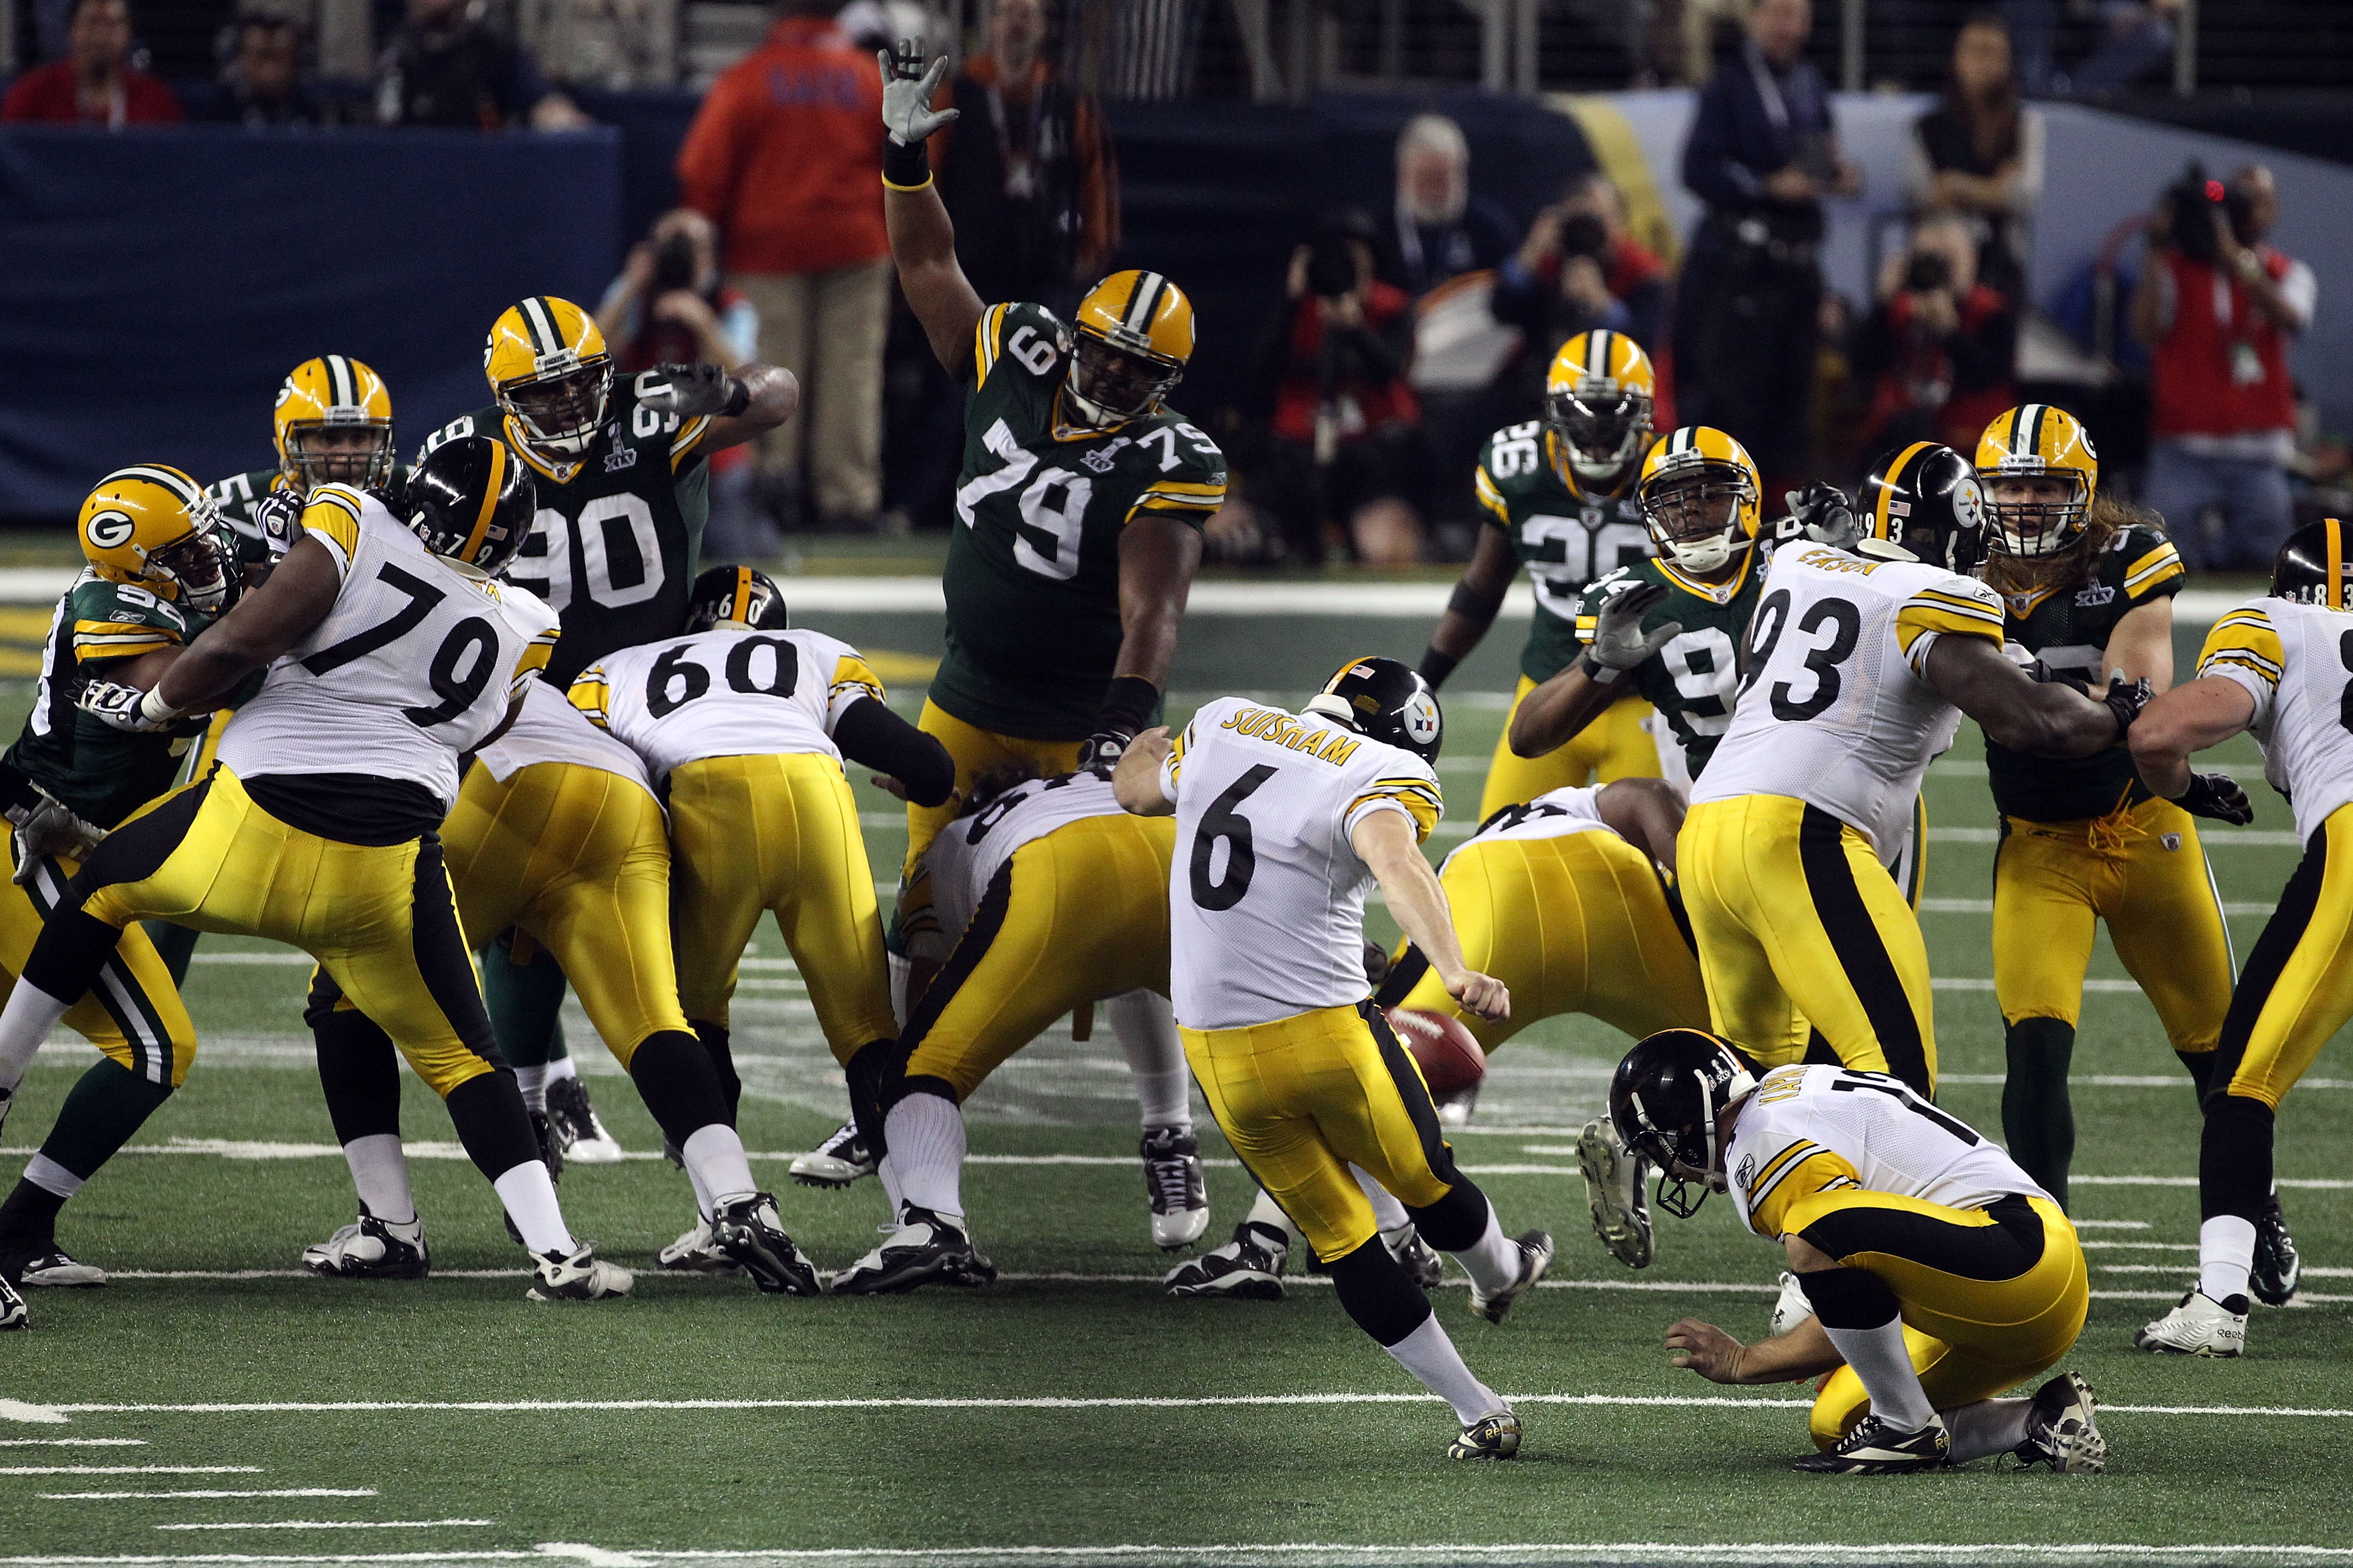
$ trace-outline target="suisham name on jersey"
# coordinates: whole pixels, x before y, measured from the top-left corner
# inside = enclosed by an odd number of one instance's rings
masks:
[[[1263,739],[1336,766],[1345,763],[1361,743],[1361,738],[1321,727],[1309,731],[1294,716],[1278,710],[1246,708],[1236,710],[1220,726],[1246,736]]]

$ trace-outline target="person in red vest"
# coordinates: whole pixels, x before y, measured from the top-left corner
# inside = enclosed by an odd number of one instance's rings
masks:
[[[69,19],[67,57],[20,75],[0,104],[0,121],[73,123],[115,129],[130,124],[174,124],[183,121],[183,109],[171,89],[157,78],[129,64],[133,26],[126,0],[78,0]]]
[[[2313,271],[2263,242],[2280,210],[2271,171],[2251,164],[2229,182],[2190,181],[2169,191],[2150,222],[2149,250],[2132,301],[2132,328],[2152,353],[2151,458],[2143,500],[2164,516],[2176,546],[2192,569],[2262,568],[2272,563],[2294,525],[2286,474],[2296,428],[2294,385],[2286,362],[2288,343],[2310,325],[2317,294]],[[2223,527],[2211,541],[2200,522],[2208,508],[2220,508]],[[2211,240],[2197,226],[2211,224]]]

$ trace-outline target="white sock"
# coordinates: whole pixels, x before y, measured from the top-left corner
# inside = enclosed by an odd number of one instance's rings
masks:
[[[1490,1201],[1486,1228],[1472,1247],[1448,1254],[1461,1265],[1482,1297],[1493,1295],[1517,1282],[1524,1262],[1524,1255],[1516,1243],[1504,1235],[1499,1219]]]
[[[911,982],[912,962],[906,955],[885,952],[891,1003],[896,1022],[902,1030],[909,1016],[908,993]]]
[[[2025,1441],[2032,1400],[2026,1398],[1984,1400],[1942,1412],[1949,1432],[1949,1460],[1957,1465],[2014,1449]]]
[[[1873,1413],[1899,1429],[1912,1432],[1926,1426],[1935,1412],[1913,1365],[1904,1340],[1902,1321],[1899,1316],[1874,1329],[1823,1328],[1847,1364],[1855,1371],[1871,1397]]]
[[[2218,1303],[2236,1295],[2242,1296],[2248,1291],[2256,1232],[2253,1221],[2232,1215],[2217,1215],[2201,1222],[2199,1236],[2200,1267],[2199,1291]]]
[[[1415,1331],[1398,1342],[1385,1348],[1426,1387],[1448,1402],[1461,1423],[1467,1425],[1492,1412],[1507,1407],[1503,1400],[1472,1373],[1432,1311]]]
[[[512,1218],[528,1249],[537,1257],[552,1253],[569,1258],[578,1247],[565,1225],[545,1163],[535,1158],[515,1165],[497,1178],[493,1184],[509,1216]]]
[[[1349,1169],[1374,1209],[1377,1228],[1384,1234],[1412,1223],[1402,1204],[1364,1169],[1352,1163]]]
[[[699,1215],[705,1220],[710,1218],[712,1207],[712,1194],[702,1180],[695,1163],[688,1161],[684,1167],[695,1198]]]
[[[712,1198],[735,1196],[758,1191],[737,1130],[720,1121],[705,1125],[690,1135],[682,1148],[685,1166],[694,1183],[700,1202],[706,1193]]]
[[[562,1079],[574,1079],[577,1078],[577,1071],[573,1060],[566,1051],[551,1058],[544,1068],[547,1081],[551,1083]]]
[[[417,1218],[401,1137],[396,1133],[365,1135],[342,1146],[361,1203],[371,1215],[390,1224],[410,1224]]]
[[[1257,1194],[1255,1202],[1244,1219],[1243,1224],[1260,1226],[1278,1231],[1283,1237],[1285,1247],[1296,1245],[1301,1238],[1288,1215],[1271,1197],[1261,1189]]]
[[[885,1194],[892,1218],[895,1221],[903,1199],[896,1162],[887,1151],[878,1163],[877,1175]]]
[[[36,1153],[26,1168],[24,1178],[27,1183],[62,1199],[70,1199],[85,1183],[83,1179],[45,1154]]]
[[[47,1037],[73,1004],[52,997],[37,986],[19,979],[0,1011],[0,1092],[14,1091]]]
[[[1138,1101],[1140,1125],[1146,1129],[1166,1126],[1190,1128],[1190,1075],[1168,999],[1147,988],[1139,988],[1107,999],[1104,1010],[1132,1076]]]
[[[527,1110],[537,1114],[545,1114],[545,1089],[551,1068],[546,1065],[517,1067],[513,1069]]]
[[[902,1202],[960,1221],[964,1214],[960,1193],[960,1173],[966,1150],[966,1130],[959,1107],[939,1095],[921,1092],[905,1094],[887,1115],[884,1140],[896,1164]]]

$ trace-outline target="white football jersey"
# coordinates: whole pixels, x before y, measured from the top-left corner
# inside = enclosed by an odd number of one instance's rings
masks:
[[[374,496],[340,484],[312,489],[301,519],[304,534],[325,542],[342,572],[342,588],[325,620],[270,667],[260,691],[239,710],[220,742],[219,761],[241,777],[353,773],[420,784],[448,805],[459,792],[457,756],[477,746],[504,717],[518,689],[545,667],[558,635],[556,617],[533,598],[540,613],[518,619],[505,611],[506,588],[480,572],[434,554]]]
[[[1776,551],[1763,583],[1731,725],[1692,792],[1693,804],[1760,794],[1799,798],[1860,829],[1884,854],[1905,831],[1926,765],[1952,743],[1961,715],[1925,679],[1927,654],[1941,635],[1981,637],[1999,649],[2004,631],[2002,601],[1990,586],[1927,564],[1868,558],[1826,546],[1792,544]]]
[[[1595,831],[1616,834],[1599,812],[1598,796],[1604,784],[1562,787],[1498,812],[1470,838],[1451,851],[1441,864],[1440,872],[1457,857],[1472,847],[1508,840],[1546,839]]]
[[[1898,1195],[1960,1209],[1975,1208],[2010,1195],[2050,1197],[1999,1145],[1922,1099],[1895,1078],[1830,1066],[1792,1065],[1767,1073],[1740,1112],[1723,1161],[1730,1193],[1745,1225],[1769,1239],[1784,1234],[1784,1218],[1796,1200],[1822,1191],[1851,1187]]]
[[[1364,898],[1375,880],[1349,838],[1354,826],[1372,811],[1404,813],[1422,840],[1442,816],[1442,796],[1432,768],[1411,752],[1360,736],[1332,721],[1228,697],[1201,707],[1174,746],[1161,773],[1162,788],[1176,805],[1177,831],[1170,884],[1172,998],[1179,1023],[1197,1029],[1237,1028],[1362,1000],[1368,993],[1362,956]]]
[[[818,753],[841,760],[830,736],[843,711],[861,699],[884,700],[883,689],[854,647],[818,632],[712,630],[619,650],[583,671],[570,689],[571,703],[638,752],[659,782],[681,763],[719,756]]]
[[[2229,679],[2247,689],[2256,703],[2252,731],[2263,749],[2267,781],[2290,795],[2298,838],[2308,842],[2333,812],[2353,802],[2353,731],[2347,717],[2353,712],[2353,614],[2264,596],[2232,609],[2214,625],[2202,649],[2198,674]]]
[[[524,687],[524,703],[513,725],[495,742],[480,749],[478,759],[501,784],[525,767],[550,763],[591,768],[617,775],[653,793],[644,763],[634,751],[597,727],[566,700],[565,691],[536,679]]]
[[[949,823],[933,839],[925,853],[931,881],[932,905],[943,940],[934,952],[913,952],[913,956],[944,958],[972,917],[992,879],[1016,851],[1069,824],[1092,816],[1123,815],[1109,781],[1090,773],[1026,782],[1003,793],[979,811]]]

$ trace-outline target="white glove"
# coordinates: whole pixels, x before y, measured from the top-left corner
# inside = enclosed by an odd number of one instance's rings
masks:
[[[18,886],[27,885],[43,859],[56,856],[79,860],[106,836],[106,831],[80,818],[62,803],[46,796],[41,803],[15,824],[13,836],[16,865],[13,879]]]
[[[1641,618],[1667,595],[1667,586],[1662,584],[1648,584],[1626,589],[1610,596],[1597,613],[1593,637],[1585,655],[1596,669],[1588,669],[1588,675],[1605,683],[1642,664],[1683,629],[1679,622],[1667,622],[1647,634],[1641,629]]]
[[[167,729],[183,715],[163,704],[153,692],[114,682],[93,680],[81,691],[77,703],[81,710],[114,728],[132,732],[157,732]]]
[[[948,59],[943,54],[917,77],[901,74],[921,59],[920,46],[910,42],[899,46],[906,53],[894,64],[894,50],[878,51],[883,86],[883,123],[892,141],[905,146],[921,142],[931,133],[959,117],[959,110],[934,111],[929,105],[948,68]]]

